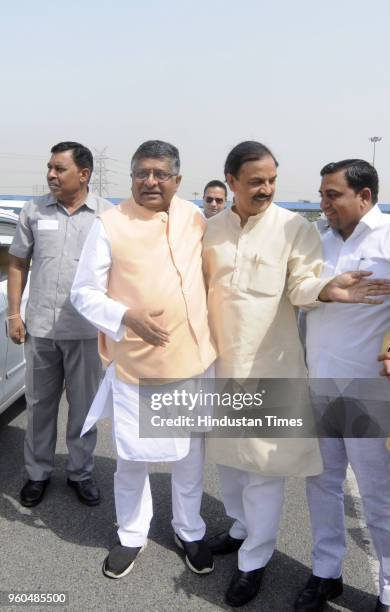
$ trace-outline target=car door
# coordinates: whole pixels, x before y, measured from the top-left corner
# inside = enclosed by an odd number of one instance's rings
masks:
[[[5,318],[6,314],[6,300],[2,290],[2,282],[0,279],[0,413],[5,390],[5,385],[4,381],[5,377],[6,360],[8,339],[6,332],[6,322]]]
[[[25,382],[25,368],[24,349],[23,345],[16,345],[8,338],[7,317],[7,308],[8,304],[7,299],[8,250],[12,241],[12,237],[9,224],[2,223],[0,218],[0,412],[3,410],[23,393]],[[24,305],[26,300],[27,293],[26,291],[21,304]],[[15,230],[15,223],[12,228],[12,235]]]

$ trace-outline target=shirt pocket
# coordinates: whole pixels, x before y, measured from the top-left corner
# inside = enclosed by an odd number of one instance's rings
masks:
[[[244,277],[246,276],[246,285],[245,289],[250,293],[269,296],[276,296],[281,293],[285,283],[285,272],[281,263],[276,261],[267,260],[259,256],[254,256],[246,263],[247,273]]]
[[[37,229],[36,233],[34,236],[34,256],[41,258],[53,258],[57,256],[59,252],[60,248],[59,239],[59,230]]]
[[[357,269],[363,271],[368,271],[372,272],[371,277],[367,277],[367,281],[371,278],[377,278],[390,279],[390,260],[383,257],[373,257],[368,255],[366,256],[362,255],[358,263]]]

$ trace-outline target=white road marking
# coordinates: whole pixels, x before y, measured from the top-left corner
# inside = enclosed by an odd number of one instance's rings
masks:
[[[378,592],[379,592],[379,563],[376,556],[368,529],[366,524],[363,506],[355,476],[350,465],[349,464],[347,472],[347,483],[351,494],[352,500],[358,523],[363,535],[364,549],[367,555],[368,566]]]

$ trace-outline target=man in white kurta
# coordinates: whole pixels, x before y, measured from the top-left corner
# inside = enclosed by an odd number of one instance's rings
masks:
[[[355,298],[369,301],[363,295],[375,295],[376,284],[358,295],[359,273],[347,274],[332,280],[320,278],[322,260],[320,240],[316,228],[300,216],[277,207],[273,202],[276,181],[277,163],[271,152],[260,143],[249,141],[236,146],[228,156],[225,166],[225,175],[235,198],[235,205],[209,220],[204,240],[203,255],[205,276],[208,287],[208,302],[210,325],[217,344],[218,356],[216,371],[218,377],[245,379],[274,378],[305,378],[307,374],[296,322],[296,306],[316,304],[318,299],[347,301]],[[320,473],[323,468],[316,439],[296,439],[244,438],[208,440],[208,458],[219,463],[222,494],[227,514],[235,519],[229,533],[220,534],[208,542],[214,555],[238,550],[238,566],[226,594],[229,605],[242,605],[254,597],[259,589],[263,571],[274,550],[282,507],[285,475],[307,476]]]
[[[203,440],[199,438],[142,438],[139,434],[139,401],[138,384],[141,379],[190,379],[201,375],[210,376],[215,355],[208,328],[205,291],[201,263],[201,242],[206,222],[195,205],[174,196],[180,182],[178,150],[170,144],[159,141],[148,141],[139,147],[132,160],[132,198],[113,208],[111,216],[103,215],[95,222],[87,239],[72,290],[72,302],[79,311],[99,329],[99,351],[107,372],[88,415],[83,431],[87,431],[98,419],[111,415],[113,422],[113,435],[118,457],[115,479],[115,497],[120,544],[113,548],[103,564],[103,573],[110,578],[120,578],[131,570],[137,555],[145,547],[152,514],[152,504],[147,467],[147,463],[153,461],[172,461],[173,526],[176,544],[185,551],[187,565],[196,573],[210,573],[213,568],[212,558],[204,540],[205,524],[200,515],[203,471]]]
[[[346,552],[346,537],[344,521],[344,485],[348,462],[355,473],[365,512],[367,522],[380,565],[379,596],[375,610],[390,610],[390,454],[384,437],[372,438],[343,437],[344,431],[340,429],[338,438],[322,438],[320,443],[324,466],[323,474],[307,479],[307,491],[313,534],[313,548],[312,553],[313,573],[305,589],[296,602],[296,611],[322,610],[326,600],[342,593],[342,562]],[[377,359],[385,332],[390,329],[390,298],[385,298],[382,304],[372,308],[362,304],[323,304],[307,314],[306,348],[309,376],[324,381],[313,381],[314,391],[320,394],[318,409],[322,413],[333,406],[339,392],[344,399],[339,405],[339,411],[347,406],[360,413],[362,405],[374,416],[383,405],[389,411],[390,382],[380,377]],[[323,275],[333,275],[348,270],[367,270],[379,277],[390,278],[390,217],[382,213],[377,205],[378,179],[375,169],[364,160],[346,160],[324,166],[321,174],[321,207],[327,218],[329,226],[327,230],[321,232],[324,255]]]

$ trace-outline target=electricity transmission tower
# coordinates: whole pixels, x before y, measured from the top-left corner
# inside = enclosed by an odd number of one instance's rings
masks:
[[[40,196],[47,193],[48,191],[47,183],[46,185],[36,184],[34,184],[32,187],[32,195],[35,196]]]
[[[107,173],[111,171],[107,168],[106,163],[109,158],[106,154],[107,146],[100,151],[95,148],[94,163],[94,172],[92,178],[92,186],[93,190],[101,196],[108,196],[108,191],[107,187],[111,184],[108,180]]]

